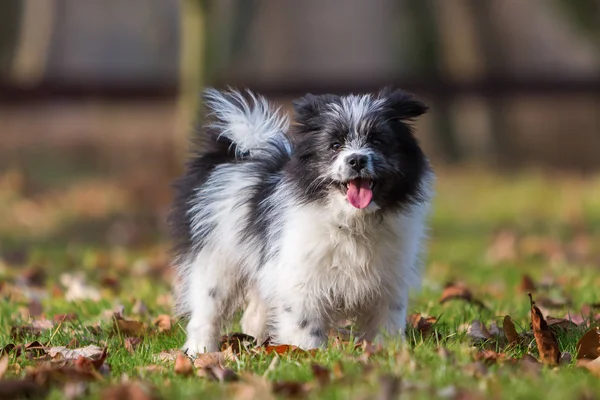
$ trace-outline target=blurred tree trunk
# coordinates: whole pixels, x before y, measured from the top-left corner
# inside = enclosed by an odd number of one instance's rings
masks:
[[[423,78],[435,81],[443,79],[441,43],[438,30],[438,25],[435,17],[434,6],[432,0],[408,0],[408,10],[413,15],[414,27],[415,46],[414,50],[417,61],[418,74]],[[455,129],[452,119],[450,99],[440,96],[433,99],[434,136],[444,161],[451,163],[459,162],[462,158],[456,135]]]
[[[5,77],[10,75],[14,58],[17,48],[22,8],[22,4],[21,0],[2,0],[0,3],[0,77]]]

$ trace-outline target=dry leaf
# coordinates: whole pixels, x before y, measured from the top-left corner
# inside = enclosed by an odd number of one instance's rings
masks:
[[[322,387],[330,383],[330,370],[327,368],[321,365],[314,363],[311,366],[312,371],[315,378],[319,383]]]
[[[77,314],[73,313],[67,313],[65,314],[55,314],[53,317],[54,322],[59,323],[70,321],[74,321],[78,320],[78,318]]]
[[[143,336],[146,332],[145,326],[142,322],[122,319],[115,316],[113,319],[114,322],[113,327],[114,331],[119,332],[125,336],[130,336],[139,337]]]
[[[268,380],[263,377],[249,373],[243,373],[241,376],[241,381],[232,383],[227,386],[227,392],[229,396],[227,398],[238,400],[275,400],[275,398],[271,392],[272,391],[271,384]]]
[[[504,318],[503,323],[503,329],[505,333],[507,339],[510,344],[514,344],[519,343],[520,339],[519,335],[516,331],[515,326],[510,316],[506,315]]]
[[[225,358],[225,352],[211,352],[207,353],[199,353],[194,361],[194,366],[197,368],[209,368],[214,366],[221,365]]]
[[[519,288],[520,292],[525,293],[536,292],[537,288],[533,280],[529,275],[525,274],[526,275],[523,275],[521,279],[521,283]]]
[[[171,331],[172,327],[172,321],[170,316],[165,314],[161,314],[163,315],[159,315],[153,322],[153,325],[157,327],[159,332],[162,333]]]
[[[309,387],[306,383],[291,381],[285,381],[281,382],[275,382],[272,387],[273,393],[280,396],[285,397],[299,397],[305,394],[309,391]]]
[[[101,358],[105,350],[95,345],[89,345],[81,348],[73,349],[68,349],[67,347],[61,346],[53,347],[46,350],[47,354],[54,359],[75,360],[81,357],[90,358],[88,359],[97,360]]]
[[[9,363],[9,356],[7,355],[5,355],[0,358],[0,379],[2,379],[6,373],[8,369]]]
[[[256,344],[255,338],[249,335],[242,333],[233,333],[226,335],[222,335],[219,348],[224,351],[226,348],[231,347],[233,352],[238,355],[242,350],[250,347],[254,347]]]
[[[474,320],[467,330],[467,335],[473,339],[483,341],[487,340],[493,337],[493,336],[482,322],[478,320]]]
[[[549,327],[554,328],[559,328],[565,331],[571,329],[579,327],[575,323],[568,319],[560,318],[556,318],[549,316],[545,319]]]
[[[66,273],[61,275],[60,280],[61,284],[68,290],[65,294],[65,299],[68,301],[73,301],[88,300],[99,301],[101,298],[101,294],[97,289],[87,285],[85,281],[85,276],[82,274],[73,275]]]
[[[124,344],[125,348],[130,354],[134,354],[136,348],[141,344],[142,340],[142,338],[136,337],[128,337],[124,339]]]
[[[588,359],[580,359],[577,364],[578,366],[587,368],[590,371],[596,376],[600,377],[600,357],[597,358],[592,360]]]
[[[272,353],[281,354],[300,354],[304,355],[309,353],[308,352],[296,346],[292,345],[272,345],[261,348],[261,351],[267,354],[274,354]]]
[[[193,367],[190,360],[187,356],[181,353],[176,356],[174,370],[176,374],[187,376],[192,375],[193,371]]]
[[[153,358],[156,362],[160,362],[167,363],[175,361],[176,358],[180,351],[179,349],[173,349],[175,350],[164,351],[160,352],[160,353],[153,356]]]
[[[0,382],[0,398],[5,399],[26,399],[44,398],[43,394],[47,393],[47,389],[30,379],[2,379]]]
[[[485,305],[480,301],[474,298],[472,292],[468,289],[464,283],[448,283],[445,287],[440,298],[440,304],[444,304],[448,301],[457,299],[466,301],[477,306],[481,308],[485,308]]]
[[[156,400],[158,397],[152,394],[154,391],[140,385],[139,383],[132,382],[130,383],[125,383],[105,389],[99,397],[104,400]]]
[[[494,364],[500,361],[502,361],[506,358],[506,354],[500,353],[498,353],[492,350],[482,350],[475,355],[475,360],[484,362],[487,366],[488,365]]]
[[[596,327],[590,330],[584,334],[578,342],[576,346],[577,352],[577,359],[595,359],[600,357],[600,328]]]
[[[558,365],[560,357],[560,350],[556,339],[553,333],[549,328],[540,310],[535,304],[530,293],[531,313],[531,318],[534,335],[540,356],[543,363],[554,366]]]
[[[211,377],[218,380],[220,382],[230,382],[237,381],[239,378],[233,370],[221,367],[220,365],[216,365],[209,368],[198,369],[198,376],[204,377],[207,373]]]
[[[431,332],[434,325],[437,321],[437,318],[432,316],[424,317],[419,314],[412,314],[408,319],[409,325],[418,330],[421,334],[424,337],[428,336]]]

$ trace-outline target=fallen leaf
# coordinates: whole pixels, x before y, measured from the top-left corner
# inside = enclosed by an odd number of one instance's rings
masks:
[[[187,356],[181,353],[176,356],[174,369],[175,373],[180,375],[189,376],[193,373],[193,368],[192,364],[190,360]]]
[[[272,388],[274,394],[279,395],[285,397],[298,397],[302,396],[308,392],[310,387],[305,383],[293,381],[274,382]]]
[[[70,321],[74,321],[78,320],[78,318],[77,314],[73,313],[67,313],[65,314],[55,314],[53,317],[54,322],[58,323]]]
[[[515,326],[513,322],[511,317],[507,314],[504,318],[503,323],[503,329],[507,339],[510,344],[515,344],[519,343],[520,339],[519,335],[516,331]]]
[[[338,360],[333,366],[333,374],[336,379],[340,379],[344,377],[344,370],[342,362]]]
[[[319,383],[322,387],[330,383],[330,375],[331,371],[327,368],[321,365],[314,363],[312,364],[311,365],[311,369],[315,378]]]
[[[231,347],[233,352],[238,355],[243,349],[256,346],[256,342],[255,338],[249,335],[242,333],[232,333],[227,335],[223,335],[221,338],[219,348],[224,351],[226,348]]]
[[[558,365],[560,357],[560,350],[556,339],[553,333],[549,328],[541,312],[533,300],[531,294],[529,294],[531,307],[531,318],[534,335],[540,356],[543,363],[554,366]]]
[[[209,376],[221,382],[230,382],[237,381],[239,378],[237,374],[233,370],[221,367],[220,365],[216,365],[209,368],[203,368],[198,370],[198,374],[203,377],[208,372]]]
[[[153,325],[157,327],[159,332],[161,333],[170,332],[172,328],[172,321],[170,316],[165,314],[161,314],[163,315],[159,315],[153,322]]]
[[[241,381],[232,383],[227,386],[227,398],[238,400],[276,400],[272,393],[272,385],[268,380],[261,376],[249,373],[243,373],[241,376]]]
[[[120,333],[125,336],[130,336],[139,337],[143,336],[146,332],[146,327],[142,322],[122,319],[115,316],[113,319],[113,330]]]
[[[43,394],[47,393],[47,389],[30,379],[2,379],[0,382],[0,398],[5,399],[42,398]]]
[[[572,305],[572,301],[568,299],[564,298],[552,298],[543,296],[537,297],[536,303],[541,307],[549,309],[562,309]]]
[[[33,317],[37,317],[41,315],[43,312],[43,307],[40,301],[36,299],[34,299],[29,302],[28,307],[28,311],[29,315]]]
[[[158,396],[154,395],[155,391],[140,384],[135,382],[128,383],[124,383],[116,386],[109,387],[102,391],[100,398],[104,400],[154,400],[158,398]]]
[[[409,325],[418,330],[421,334],[424,337],[428,336],[431,332],[434,325],[437,322],[437,318],[432,316],[424,317],[419,314],[412,314],[408,319]]]
[[[47,354],[54,359],[76,360],[80,357],[89,358],[87,359],[96,360],[100,359],[103,355],[104,349],[94,345],[90,345],[80,348],[72,349],[62,346],[52,347],[46,350]]]
[[[7,355],[5,355],[0,358],[0,379],[2,379],[6,373],[8,369],[9,363],[9,356]]]
[[[125,348],[130,354],[134,354],[136,349],[142,341],[142,338],[136,337],[128,337],[124,339],[124,346]]]
[[[448,283],[445,287],[440,298],[440,304],[443,304],[451,300],[463,300],[470,303],[475,305],[481,308],[486,308],[484,304],[480,301],[474,298],[473,294],[467,287],[464,283]]]
[[[88,300],[99,301],[101,298],[101,294],[97,289],[87,285],[83,274],[78,274],[74,275],[66,273],[61,275],[60,280],[61,284],[68,290],[65,294],[65,299],[68,301],[75,301]]]
[[[578,342],[576,346],[577,352],[577,359],[595,359],[600,357],[600,328],[596,327],[590,330],[584,334]]]
[[[467,335],[473,339],[480,341],[485,341],[493,337],[486,327],[482,322],[478,320],[474,320],[469,327],[467,331]]]
[[[590,372],[596,376],[600,377],[600,357],[597,358],[592,360],[590,359],[580,359],[577,364],[578,366],[587,368]]]
[[[207,353],[199,353],[194,361],[194,366],[197,368],[209,368],[213,366],[221,365],[225,359],[224,352],[211,352]]]
[[[262,348],[259,350],[267,354],[309,354],[305,350],[293,345],[271,345]]]
[[[537,289],[537,288],[533,280],[529,275],[526,274],[522,276],[521,281],[519,288],[520,292],[525,293],[534,293]]]
[[[175,360],[177,356],[180,352],[180,350],[176,349],[175,350],[163,351],[153,356],[153,358],[156,362],[160,362],[167,363],[175,361]]]
[[[506,355],[502,353],[498,353],[492,350],[483,350],[478,352],[475,356],[475,360],[477,361],[481,361],[488,365],[494,364],[500,361],[503,361],[506,357]]]
[[[554,328],[559,328],[563,330],[564,331],[579,327],[574,322],[568,319],[560,318],[556,318],[549,316],[545,319],[549,327]]]

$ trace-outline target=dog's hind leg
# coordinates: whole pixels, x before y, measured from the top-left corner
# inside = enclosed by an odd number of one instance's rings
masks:
[[[224,317],[229,314],[229,309],[232,299],[236,282],[231,280],[231,275],[227,270],[227,262],[211,252],[203,250],[199,253],[190,269],[188,290],[186,294],[191,316],[187,328],[187,339],[183,349],[188,355],[193,356],[199,353],[217,351],[220,334],[220,329],[224,322]]]
[[[256,339],[257,345],[265,341],[267,337],[267,310],[266,306],[256,291],[252,290],[247,294],[248,305],[242,317],[241,322],[243,332],[254,337]]]

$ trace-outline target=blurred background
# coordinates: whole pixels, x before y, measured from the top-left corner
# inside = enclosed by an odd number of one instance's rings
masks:
[[[593,199],[597,190],[596,172],[600,166],[600,0],[163,0],[1,0],[0,7],[0,254],[6,264],[18,264],[30,259],[32,244],[48,251],[75,253],[82,247],[154,249],[145,256],[160,265],[167,263],[164,222],[171,195],[169,183],[181,172],[188,146],[188,137],[198,119],[199,91],[205,86],[249,87],[288,107],[292,99],[306,93],[340,93],[373,91],[385,85],[394,85],[414,92],[431,106],[431,112],[417,123],[418,135],[440,175],[439,208],[433,234],[461,234],[488,238],[504,226],[544,227],[542,208],[574,222],[572,232],[600,227],[599,209],[579,201],[579,191]],[[484,197],[491,205],[462,210],[458,208]],[[487,220],[494,209],[498,218],[476,230],[475,219]],[[56,263],[42,254],[37,257],[42,265]],[[501,212],[511,200],[516,204],[513,212]],[[522,201],[513,199],[513,188],[520,190]],[[563,179],[578,189],[564,191]],[[76,256],[65,264],[81,263]]]

